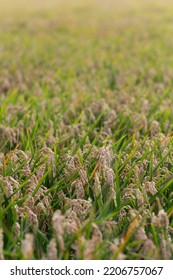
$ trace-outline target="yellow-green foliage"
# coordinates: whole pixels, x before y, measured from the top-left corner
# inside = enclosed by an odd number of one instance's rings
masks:
[[[29,0],[0,0],[0,259],[161,259],[173,259],[173,253],[173,68],[173,2],[166,0],[155,1],[115,0]]]

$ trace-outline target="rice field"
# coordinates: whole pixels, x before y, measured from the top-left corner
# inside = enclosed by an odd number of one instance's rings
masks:
[[[22,0],[0,0],[0,260],[43,259],[82,260],[87,259],[110,260],[114,259],[123,260],[173,259],[173,35],[173,2],[169,0],[148,1],[119,0],[56,0]]]

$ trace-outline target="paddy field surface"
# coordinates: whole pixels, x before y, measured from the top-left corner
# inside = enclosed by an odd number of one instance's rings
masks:
[[[173,32],[173,1],[164,0],[154,1],[114,0],[63,1],[48,0],[42,1],[0,0],[0,259],[63,259],[67,260],[96,259],[125,259],[129,260],[144,259],[173,259]]]

